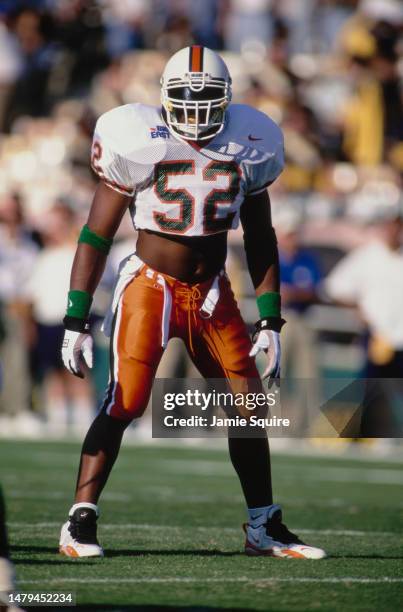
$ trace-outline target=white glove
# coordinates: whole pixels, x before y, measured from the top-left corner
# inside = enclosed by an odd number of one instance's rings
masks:
[[[84,378],[84,375],[80,366],[80,359],[81,355],[89,368],[92,368],[93,364],[93,342],[92,337],[88,334],[66,329],[62,345],[62,359],[65,366],[71,373],[80,378]]]
[[[266,329],[258,332],[255,336],[253,346],[249,354],[251,357],[255,357],[260,351],[264,351],[267,356],[267,366],[262,374],[262,378],[265,379],[269,377],[278,378],[280,374],[280,362],[281,356],[280,337],[280,333],[272,330]]]

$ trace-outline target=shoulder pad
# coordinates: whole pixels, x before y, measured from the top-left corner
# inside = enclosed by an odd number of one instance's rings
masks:
[[[226,143],[231,149],[228,153],[240,155],[245,163],[259,163],[268,159],[276,155],[283,150],[284,142],[282,131],[278,125],[264,113],[248,105],[240,104],[231,104],[228,109],[228,115],[227,124],[224,130],[217,137],[213,144],[222,144]]]
[[[163,159],[166,153],[168,136],[163,138],[153,138],[153,133],[160,127],[164,129],[163,122],[157,108],[152,106],[134,103],[117,107],[105,113],[99,117],[95,129],[95,134],[117,154],[131,161],[141,164],[154,164]]]

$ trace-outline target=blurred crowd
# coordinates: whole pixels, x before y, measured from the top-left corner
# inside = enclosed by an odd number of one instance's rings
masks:
[[[283,302],[288,322],[284,329],[284,370],[297,376],[315,378],[330,372],[403,377],[403,256],[401,251],[403,151],[403,4],[395,0],[157,0],[0,0],[0,269],[0,353],[1,371],[0,430],[33,433],[44,425],[85,428],[99,400],[107,370],[107,347],[99,330],[119,260],[134,248],[135,238],[128,218],[124,219],[96,299],[92,321],[98,353],[93,378],[80,381],[63,372],[59,352],[69,275],[78,232],[86,217],[96,182],[89,165],[91,135],[97,117],[114,106],[135,101],[159,105],[159,79],[165,62],[174,51],[194,42],[221,51],[233,77],[233,101],[249,103],[265,112],[281,125],[285,135],[286,169],[270,191],[281,256]],[[230,268],[247,323],[256,319],[256,309],[242,254],[240,231],[231,236]],[[176,373],[181,356],[174,351],[164,375]]]

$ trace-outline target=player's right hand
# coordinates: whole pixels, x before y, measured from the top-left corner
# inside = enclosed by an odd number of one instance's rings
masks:
[[[63,362],[66,368],[74,375],[80,378],[84,378],[81,360],[83,359],[90,369],[93,365],[93,342],[92,338],[88,332],[89,327],[87,323],[83,322],[79,332],[68,327],[78,327],[71,323],[71,317],[65,317],[64,322],[66,328],[63,340],[61,353]]]

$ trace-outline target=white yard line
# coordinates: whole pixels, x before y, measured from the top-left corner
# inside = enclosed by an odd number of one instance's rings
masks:
[[[112,524],[108,523],[104,524],[100,523],[100,530],[153,530],[174,531],[187,530],[203,532],[205,531],[210,532],[212,531],[230,533],[236,533],[240,532],[240,528],[231,527],[209,526],[188,526],[190,527],[131,523],[129,524]],[[349,530],[315,529],[311,529],[295,528],[296,531],[302,534],[341,536],[364,537],[364,536],[377,537],[392,536],[398,538],[402,535],[396,532],[378,531]],[[9,522],[8,527],[14,529],[25,529],[29,530],[36,529],[59,528],[62,523],[54,522],[26,523],[19,522]]]
[[[157,578],[153,577],[133,578],[95,578],[89,576],[86,578],[59,578],[49,579],[45,578],[41,580],[19,580],[17,584],[39,584],[43,585],[48,584],[119,584],[182,583],[198,584],[213,583],[236,583],[265,584],[269,585],[274,583],[326,583],[330,584],[345,583],[373,584],[388,583],[403,583],[403,577],[399,578],[386,576],[377,578],[359,577],[348,577],[320,578],[305,577],[253,578],[243,577],[245,576],[218,578],[175,577]]]

